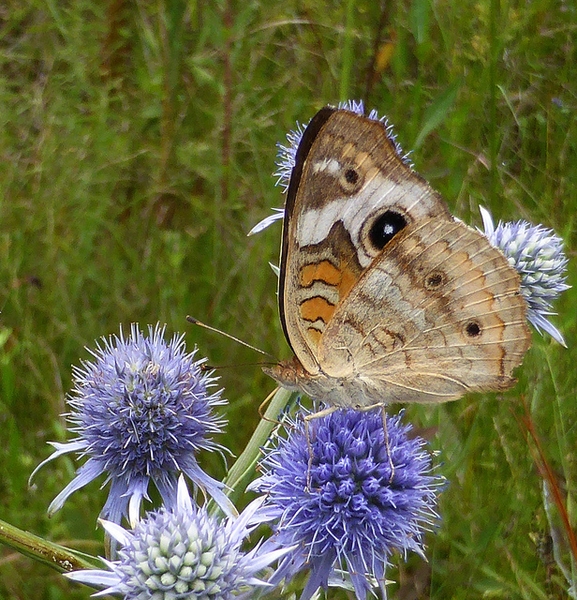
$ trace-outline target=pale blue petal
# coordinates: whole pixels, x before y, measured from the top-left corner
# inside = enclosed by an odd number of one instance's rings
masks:
[[[99,516],[108,520],[119,523],[124,515],[127,513],[127,507],[129,500],[129,495],[131,492],[129,485],[124,479],[113,478],[109,494],[104,506]]]
[[[104,586],[111,588],[120,583],[120,577],[113,572],[104,570],[82,570],[64,573],[64,576],[71,580],[93,586],[103,587]],[[98,595],[102,595],[107,590],[105,590]]]
[[[482,231],[486,237],[490,237],[494,232],[494,224],[490,212],[482,206],[478,206],[482,217],[484,231]]]
[[[137,491],[131,495],[128,504],[128,519],[130,524],[133,529],[140,518],[140,510],[142,502],[143,497],[142,493]]]
[[[166,473],[167,476],[156,480],[154,482],[163,500],[163,504],[169,509],[176,507],[178,503],[177,494],[177,484],[176,473]]]
[[[272,264],[274,263],[269,262],[269,266],[270,266],[274,274],[278,277],[280,277],[280,268],[276,265]]]
[[[251,502],[243,511],[241,515],[237,518],[228,522],[227,528],[232,539],[240,539],[244,536],[247,529],[252,528],[263,522],[259,517],[253,518],[266,498],[260,497]]]
[[[292,546],[265,553],[256,553],[256,558],[250,553],[250,568],[253,572],[257,572],[295,549],[297,546]]]
[[[278,220],[282,220],[284,217],[284,209],[273,209],[275,212],[271,215],[267,216],[258,223],[248,232],[247,236],[251,236],[256,234],[262,231]]]
[[[198,465],[189,460],[187,465],[182,467],[184,472],[200,489],[217,503],[227,516],[238,516],[238,512],[229,498],[223,493],[222,488],[225,486],[220,482],[214,479],[202,471]]]
[[[72,493],[88,484],[103,473],[103,466],[101,462],[91,458],[85,464],[80,467],[75,478],[57,495],[51,503],[48,509],[48,514],[51,516],[60,509],[65,501]]]
[[[67,453],[85,449],[87,445],[86,440],[75,440],[67,443],[51,442],[47,442],[57,450],[40,463],[33,471],[29,478],[28,484],[31,485],[32,480],[37,472],[46,464],[51,461]]]
[[[299,600],[309,600],[320,587],[327,588],[328,584],[328,579],[331,573],[334,560],[334,553],[328,552],[322,557],[315,559],[315,567],[312,571]]]
[[[132,536],[128,531],[118,524],[108,520],[104,519],[99,519],[100,523],[107,532],[119,543],[124,546],[131,542]]]
[[[563,336],[559,330],[548,320],[540,314],[533,312],[533,314],[528,317],[529,320],[536,329],[540,332],[542,330],[548,333],[553,339],[566,348],[567,346]]]
[[[185,479],[181,474],[178,479],[177,496],[177,512],[187,514],[192,512],[192,503],[191,499]]]

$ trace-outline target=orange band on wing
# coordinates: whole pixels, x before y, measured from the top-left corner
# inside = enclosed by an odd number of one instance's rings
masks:
[[[358,276],[351,270],[341,265],[340,277],[340,281],[337,285],[339,292],[339,298],[342,300],[348,293],[358,280]]]
[[[313,344],[317,346],[319,345],[322,334],[322,332],[314,328],[311,327],[307,329],[307,334],[310,339],[313,343]]]
[[[306,265],[301,268],[301,285],[304,287],[310,287],[315,281],[319,281],[328,285],[336,287],[338,290],[340,299],[346,296],[359,277],[353,271],[341,264],[341,268],[337,268],[330,261],[324,260],[323,261]]]
[[[325,260],[318,263],[309,264],[302,267],[301,272],[301,285],[304,287],[309,287],[316,281],[320,281],[329,285],[338,286],[341,279],[341,273],[333,264]]]
[[[300,304],[300,314],[303,319],[314,323],[316,321],[320,319],[326,324],[332,316],[336,307],[321,296],[317,296],[306,300]]]

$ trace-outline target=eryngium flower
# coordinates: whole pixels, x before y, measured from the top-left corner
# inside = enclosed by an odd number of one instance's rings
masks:
[[[234,507],[222,491],[223,485],[210,477],[201,470],[195,455],[201,449],[220,450],[220,446],[212,441],[209,436],[220,431],[224,421],[213,414],[213,407],[224,404],[220,390],[212,391],[216,379],[199,368],[206,359],[195,360],[196,349],[188,354],[182,336],[175,336],[167,343],[164,339],[165,327],[149,327],[147,337],[136,326],[132,324],[130,336],[126,340],[122,334],[105,339],[91,354],[96,358],[73,370],[74,387],[68,399],[71,412],[67,415],[71,430],[78,437],[69,443],[50,442],[57,450],[38,467],[68,452],[78,452],[89,459],[78,469],[76,476],[50,504],[49,513],[57,511],[71,494],[105,472],[111,484],[109,495],[100,515],[116,523],[129,513],[132,524],[137,520],[142,498],[148,498],[148,486],[151,481],[159,491],[165,504],[170,508],[176,500],[176,482],[181,471],[199,487],[213,497],[226,512],[234,512]]]
[[[252,484],[253,488],[268,494],[269,511],[277,520],[273,527],[274,535],[268,543],[283,547],[295,545],[294,549],[282,559],[270,582],[276,585],[283,579],[287,581],[302,570],[311,570],[300,600],[309,600],[320,586],[335,585],[340,572],[347,572],[358,599],[364,599],[376,581],[385,597],[385,568],[392,553],[399,550],[404,556],[409,549],[423,555],[423,532],[431,527],[437,517],[435,511],[436,493],[442,482],[441,478],[431,474],[431,458],[424,448],[425,442],[420,437],[408,438],[411,425],[401,425],[401,415],[386,417],[386,428],[383,423],[384,411],[377,409],[372,411],[338,410],[311,420],[307,422],[288,423],[288,437],[267,453],[262,464],[265,474]]]
[[[178,598],[206,600],[225,600],[244,597],[251,591],[244,589],[267,584],[254,575],[286,553],[288,549],[264,551],[261,544],[246,553],[239,549],[245,538],[265,518],[259,511],[263,498],[253,501],[238,518],[230,517],[222,522],[209,515],[204,507],[193,506],[182,476],[178,483],[177,504],[171,509],[164,507],[149,513],[130,532],[110,521],[101,521],[107,532],[123,546],[118,552],[118,561],[103,560],[108,570],[84,570],[66,574],[70,579],[105,589],[94,595],[118,594],[129,600],[172,600]]]
[[[566,284],[566,268],[568,260],[563,251],[563,240],[555,234],[553,230],[540,226],[534,226],[525,221],[510,222],[504,223],[500,221],[495,228],[490,212],[480,206],[484,227],[484,233],[492,244],[504,253],[512,267],[516,269],[521,279],[521,292],[528,305],[527,317],[530,323],[539,331],[544,330],[562,345],[566,345],[561,333],[546,317],[556,314],[550,310],[555,299],[571,286]]]

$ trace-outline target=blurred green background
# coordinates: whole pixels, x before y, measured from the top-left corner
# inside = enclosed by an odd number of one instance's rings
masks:
[[[285,359],[289,354],[280,329],[276,305],[276,278],[267,262],[278,262],[280,225],[248,239],[245,233],[284,199],[274,180],[276,145],[297,122],[306,123],[322,105],[353,97],[389,116],[404,150],[411,150],[416,169],[445,196],[453,213],[469,223],[479,225],[479,203],[506,221],[522,218],[551,227],[564,237],[570,260],[569,283],[575,283],[574,253],[577,198],[577,7],[569,0],[498,1],[408,0],[404,2],[291,0],[285,2],[81,1],[8,2],[0,11],[0,519],[92,554],[102,554],[102,535],[94,524],[107,492],[94,483],[72,497],[52,520],[45,516],[49,501],[72,479],[76,463],[65,457],[43,468],[30,490],[26,481],[36,464],[49,453],[48,440],[65,440],[65,395],[71,384],[71,366],[90,356],[84,347],[130,323],[167,323],[169,331],[186,332],[190,349],[196,344],[218,369],[230,403],[225,412],[231,425],[220,441],[238,454],[258,421],[257,407],[274,386],[257,365],[261,357],[224,338],[185,323],[188,313]],[[569,586],[559,565],[564,562],[573,580],[567,530],[554,503],[543,494],[543,477],[535,462],[535,443],[526,432],[533,425],[570,522],[575,525],[577,415],[575,333],[577,293],[573,288],[562,297],[554,321],[565,334],[568,350],[535,333],[515,390],[501,396],[472,397],[440,407],[408,407],[407,416],[431,442],[440,471],[451,482],[440,498],[440,528],[427,537],[428,563],[416,556],[390,569],[391,599],[567,598]],[[0,551],[0,599],[88,599],[90,591],[4,547]],[[221,458],[204,455],[202,466],[216,478],[225,474]],[[346,598],[343,592],[329,592],[329,598]]]

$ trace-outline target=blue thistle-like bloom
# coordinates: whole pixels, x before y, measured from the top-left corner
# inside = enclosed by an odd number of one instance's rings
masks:
[[[521,281],[521,292],[527,303],[527,319],[539,331],[544,330],[562,345],[567,346],[560,331],[546,318],[557,313],[551,312],[553,302],[564,291],[570,288],[566,283],[566,268],[568,260],[563,251],[563,240],[552,230],[539,225],[534,226],[524,220],[504,223],[500,221],[495,228],[490,212],[480,206],[484,229],[484,233],[491,243],[502,251],[510,264],[519,273]]]
[[[81,367],[73,369],[74,387],[67,400],[71,410],[67,415],[71,430],[78,436],[69,443],[49,442],[57,450],[38,466],[32,475],[47,462],[70,452],[77,452],[88,460],[78,469],[76,476],[50,504],[49,514],[59,510],[70,495],[102,474],[106,474],[106,483],[111,482],[109,495],[100,515],[118,524],[127,514],[133,524],[137,520],[142,499],[148,497],[148,486],[151,481],[160,493],[164,503],[170,508],[176,501],[177,478],[182,471],[192,482],[215,499],[226,513],[235,513],[234,507],[222,490],[224,486],[202,471],[195,456],[201,449],[222,451],[222,447],[211,440],[210,435],[221,432],[224,421],[213,414],[213,407],[226,403],[221,397],[221,390],[213,391],[216,379],[199,368],[206,359],[195,359],[196,350],[187,354],[183,336],[175,335],[168,343],[164,339],[165,327],[149,327],[147,337],[133,324],[129,336],[111,336],[91,352],[95,360],[83,362]]]
[[[307,421],[290,422],[287,427],[288,437],[267,453],[262,463],[265,474],[250,486],[268,495],[268,509],[276,518],[273,537],[267,543],[283,547],[294,545],[295,549],[282,559],[270,582],[276,585],[283,580],[287,581],[303,569],[311,570],[300,600],[309,600],[320,587],[336,586],[344,571],[350,581],[359,600],[364,600],[376,581],[385,596],[385,569],[393,552],[398,551],[404,555],[410,550],[423,555],[423,533],[433,525],[437,517],[435,512],[436,494],[443,481],[441,477],[431,475],[431,457],[424,449],[425,441],[417,437],[409,439],[410,425],[401,425],[401,414],[387,417],[385,429],[382,409],[366,412],[340,409],[309,420],[307,437]]]
[[[287,144],[277,143],[277,170],[272,174],[278,178],[276,184],[282,186],[285,192],[287,190],[295,163],[297,151],[308,123],[304,125],[298,122],[295,129],[290,131],[286,134]],[[385,117],[379,117],[377,111],[373,109],[368,113],[367,118],[383,123],[388,137],[393,144],[397,153],[403,162],[412,168],[412,163],[409,158],[409,154],[404,152],[397,141],[392,126]],[[253,235],[263,230],[276,221],[284,217],[284,209],[273,209],[275,212],[264,219],[252,228],[248,235]],[[348,100],[338,104],[338,108],[350,111],[360,115],[365,115],[364,101]]]
[[[102,559],[108,569],[83,570],[65,574],[68,578],[96,587],[107,588],[93,595],[120,594],[127,600],[172,600],[179,598],[206,600],[226,600],[246,597],[254,587],[269,584],[256,577],[257,573],[288,552],[290,549],[266,551],[260,543],[248,552],[241,551],[241,545],[249,533],[267,517],[260,511],[263,497],[253,501],[238,518],[230,517],[222,521],[208,514],[205,508],[193,506],[182,476],[178,482],[177,503],[170,509],[164,507],[149,513],[129,531],[110,521],[100,521],[108,532],[122,547],[115,562]]]

